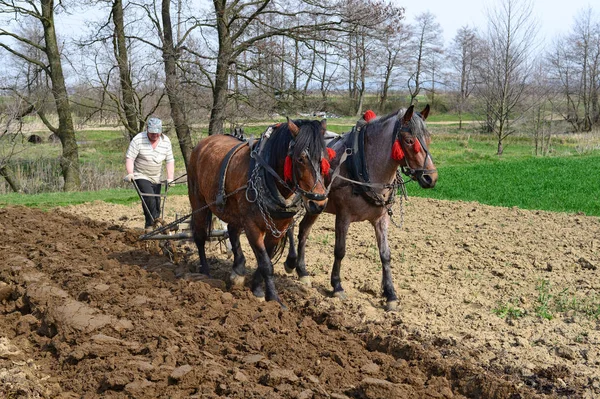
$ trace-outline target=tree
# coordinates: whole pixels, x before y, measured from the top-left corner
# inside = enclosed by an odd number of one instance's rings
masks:
[[[442,29],[439,23],[435,22],[435,16],[429,12],[418,14],[412,29],[414,33],[410,53],[415,55],[410,56],[410,75],[407,83],[410,95],[410,104],[412,105],[426,83],[433,83],[433,78],[435,67],[436,53],[440,52],[443,45],[442,40]],[[425,78],[429,75],[431,78],[428,80]]]
[[[4,97],[4,103],[0,112],[0,177],[4,178],[11,189],[15,192],[21,192],[22,188],[11,167],[10,163],[11,159],[18,151],[16,148],[16,137],[22,132],[23,122],[22,118],[34,111],[34,107],[26,104],[21,100],[9,101],[9,97]]]
[[[379,44],[380,47],[378,64],[380,65],[381,85],[379,100],[379,110],[384,111],[387,103],[389,90],[392,86],[394,76],[397,69],[402,66],[406,67],[405,55],[410,45],[410,38],[413,36],[409,25],[404,24],[401,17],[385,23],[380,27]]]
[[[449,49],[448,56],[449,63],[451,67],[451,78],[456,89],[457,95],[457,108],[459,119],[459,129],[462,129],[463,115],[466,109],[467,101],[477,84],[476,77],[476,70],[482,59],[482,45],[481,40],[476,30],[463,25],[457,32]]]
[[[122,102],[122,106],[118,108],[124,114],[121,120],[129,135],[130,139],[142,130],[145,119],[141,117],[141,113],[135,102],[136,94],[133,86],[127,46],[126,41],[123,5],[122,0],[113,0],[112,3],[111,13],[114,27],[113,42],[114,54],[118,65]]]
[[[589,8],[581,11],[575,19],[571,32],[555,41],[552,51],[548,57],[556,84],[560,87],[565,100],[557,105],[564,119],[572,126],[575,131],[589,131],[600,122],[600,20],[594,20],[593,10]]]
[[[14,19],[15,24],[19,24],[34,21],[43,28],[43,43],[36,42],[5,28],[0,28],[0,48],[3,48],[11,54],[38,68],[50,78],[50,83],[59,123],[57,128],[50,122],[42,110],[35,108],[37,113],[48,128],[60,138],[63,150],[60,162],[63,177],[64,177],[64,191],[72,191],[80,189],[80,168],[78,150],[73,123],[70,103],[62,68],[61,55],[57,40],[54,21],[55,5],[53,0],[28,0],[16,1],[0,0],[0,14]],[[32,48],[44,54],[45,59],[39,59],[30,57],[24,52],[17,49],[14,44],[15,41],[26,48]],[[36,106],[32,102],[28,104]]]
[[[176,33],[174,33],[171,15],[171,0],[160,0],[160,13],[157,9],[157,1],[153,0],[150,4],[143,4],[142,6],[158,35],[159,44],[146,38],[136,37],[136,39],[142,41],[160,51],[163,60],[165,76],[165,87],[170,106],[170,112],[175,128],[184,162],[187,167],[193,148],[184,98],[182,79],[181,62],[182,55],[186,48],[185,44],[190,34],[200,26],[196,22],[186,25],[185,32],[181,34],[182,24],[179,18],[176,27]]]
[[[487,52],[484,58],[481,79],[483,83],[479,92],[485,103],[485,110],[488,127],[495,135],[497,139],[497,155],[503,155],[503,140],[515,132],[511,127],[511,120],[517,117],[516,112],[525,91],[532,68],[531,55],[535,47],[535,39],[537,32],[537,26],[532,16],[532,4],[529,0],[525,1],[515,0],[500,0],[496,7],[490,10],[488,14]],[[523,114],[525,110],[520,108],[519,113]]]

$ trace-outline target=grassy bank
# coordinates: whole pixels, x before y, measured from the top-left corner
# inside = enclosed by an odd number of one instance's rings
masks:
[[[421,190],[415,182],[408,185],[409,195],[454,200],[478,201],[486,204],[565,212],[582,212],[588,215],[600,216],[600,182],[596,177],[600,171],[600,139],[591,134],[583,135],[565,135],[553,138],[549,157],[536,157],[531,137],[513,135],[504,141],[505,150],[502,156],[496,156],[497,143],[494,136],[478,134],[475,125],[459,131],[456,125],[438,125],[431,123],[430,129],[434,138],[430,148],[440,174],[438,185],[433,190]],[[128,184],[122,182],[124,154],[128,143],[121,132],[113,129],[83,131],[77,132],[85,191],[76,193],[57,192],[60,172],[57,158],[60,152],[60,146],[48,143],[37,145],[22,142],[13,160],[21,179],[28,188],[34,184],[41,193],[28,195],[20,194],[0,194],[0,206],[13,205],[37,206],[46,208],[97,200],[125,204],[139,201],[135,192]],[[185,171],[177,141],[171,134],[176,160],[176,176],[184,175]],[[346,119],[328,121],[328,129],[342,133],[348,130]],[[264,130],[266,126],[252,126],[245,129],[247,135],[258,135]],[[176,186],[173,194],[187,194],[186,186]],[[197,139],[206,132],[199,128],[194,135]]]

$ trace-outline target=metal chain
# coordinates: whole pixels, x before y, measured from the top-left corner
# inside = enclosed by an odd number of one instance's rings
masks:
[[[303,207],[294,215],[294,221],[288,225],[285,229],[281,230],[277,229],[275,223],[270,214],[266,209],[263,201],[264,195],[263,186],[261,183],[261,178],[259,173],[260,165],[257,163],[254,169],[250,180],[248,184],[248,190],[253,190],[256,194],[256,198],[252,202],[256,202],[258,206],[266,226],[274,237],[279,239],[289,231],[298,219],[303,216],[305,211]]]
[[[399,224],[394,221],[393,216],[394,213],[392,208],[395,201],[391,202],[388,209],[388,213],[390,217],[390,220],[395,227],[399,229],[402,229],[404,221],[404,200],[407,199],[407,195],[405,183],[401,175],[399,170],[396,171],[396,178],[393,184],[394,188],[394,192],[392,192],[392,197],[399,188],[401,192],[400,195],[400,222]]]

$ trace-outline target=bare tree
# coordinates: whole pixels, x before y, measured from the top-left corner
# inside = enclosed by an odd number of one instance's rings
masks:
[[[558,94],[551,83],[548,65],[539,61],[533,70],[531,82],[528,86],[527,94],[528,102],[532,105],[526,117],[530,125],[534,143],[535,155],[548,155],[550,148],[550,143],[555,124],[554,117],[554,106]]]
[[[131,139],[132,138],[143,129],[144,120],[141,116],[141,111],[137,106],[135,99],[136,95],[131,76],[131,71],[125,32],[125,20],[122,0],[112,0],[111,13],[114,27],[113,40],[114,55],[118,65],[122,102],[122,106],[118,108],[123,111],[125,117],[121,119]]]
[[[8,95],[4,99],[0,113],[0,177],[4,178],[11,189],[15,192],[22,192],[21,184],[15,175],[11,166],[11,159],[19,152],[16,145],[17,143],[16,137],[22,132],[23,122],[23,117],[35,111],[34,107],[27,104],[18,98],[14,101],[10,101]]]
[[[531,74],[532,63],[530,57],[535,48],[535,40],[537,32],[537,25],[532,16],[532,4],[530,0],[500,0],[496,7],[488,11],[488,25],[487,52],[484,60],[481,79],[483,83],[479,92],[485,102],[488,127],[495,135],[497,139],[497,155],[501,155],[503,151],[503,140],[515,132],[511,127],[511,119],[518,117],[516,113]],[[521,116],[524,110],[519,109]]]
[[[54,21],[55,5],[53,0],[30,0],[14,1],[0,0],[0,15],[10,18],[17,24],[35,21],[43,27],[44,37],[43,43],[39,43],[5,28],[0,28],[0,46],[13,55],[40,69],[50,78],[52,93],[59,122],[58,127],[53,126],[44,113],[38,109],[35,110],[49,130],[58,135],[62,145],[63,151],[60,163],[64,180],[64,191],[80,190],[80,168],[78,150],[73,123],[70,103],[63,73],[61,55],[57,40]],[[14,44],[14,40],[23,46],[33,48],[43,53],[46,59],[38,59],[30,57],[25,53],[17,50]]]
[[[439,23],[435,22],[435,16],[429,12],[418,14],[412,29],[414,33],[410,54],[414,54],[410,58],[411,64],[407,83],[410,95],[410,104],[412,105],[423,88],[424,84],[432,84],[435,65],[436,52],[438,54],[443,46],[442,39],[442,29]]]
[[[571,32],[563,37],[559,37],[555,42],[552,51],[548,57],[556,84],[561,87],[561,91],[566,101],[557,103],[557,107],[566,121],[572,126],[575,131],[589,131],[600,122],[600,20],[594,18],[594,13],[590,7],[581,11],[575,19]]]
[[[466,109],[468,99],[475,88],[477,83],[476,78],[476,70],[482,59],[482,42],[476,30],[463,25],[457,32],[449,49],[448,56],[451,68],[451,78],[456,88],[457,94],[457,108],[459,119],[459,129],[462,129],[463,115]]]
[[[389,91],[393,84],[393,79],[398,69],[402,66],[407,67],[406,62],[406,55],[410,46],[410,39],[412,36],[411,26],[402,22],[403,16],[384,22],[379,28],[379,45],[378,58],[377,62],[380,68],[381,84],[379,99],[379,110],[384,111],[387,103]]]

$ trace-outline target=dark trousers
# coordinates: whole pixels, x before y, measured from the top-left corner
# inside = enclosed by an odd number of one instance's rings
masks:
[[[143,211],[145,216],[145,227],[151,227],[153,224],[153,220],[157,219],[160,215],[161,197],[157,196],[145,196],[142,194],[160,194],[161,190],[161,183],[156,184],[144,179],[137,179],[135,181],[142,195],[143,200],[147,205],[142,204]]]

